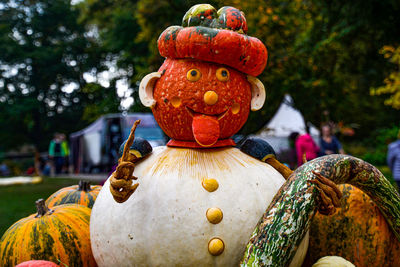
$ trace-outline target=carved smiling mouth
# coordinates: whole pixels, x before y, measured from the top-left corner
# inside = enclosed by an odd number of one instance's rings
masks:
[[[201,113],[197,112],[190,108],[186,106],[185,105],[186,110],[187,110],[191,117],[194,117],[198,115],[203,115],[215,117],[218,119],[216,120],[221,120],[227,113],[229,109],[228,107],[225,111],[224,111],[220,113],[216,114],[211,114]]]

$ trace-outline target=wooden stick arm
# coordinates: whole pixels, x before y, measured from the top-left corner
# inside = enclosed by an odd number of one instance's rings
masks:
[[[133,176],[133,172],[135,166],[133,162],[136,158],[134,155],[129,155],[129,150],[133,143],[135,137],[134,133],[137,127],[141,120],[137,120],[132,127],[129,137],[125,144],[123,149],[123,153],[120,159],[117,167],[115,171],[110,178],[110,191],[113,196],[114,200],[120,203],[125,202],[135,191],[139,185],[139,183],[133,184],[132,180],[136,180],[137,178]]]
[[[287,180],[289,177],[293,172],[290,168],[278,161],[275,157],[271,157],[264,161],[273,167],[275,169]]]

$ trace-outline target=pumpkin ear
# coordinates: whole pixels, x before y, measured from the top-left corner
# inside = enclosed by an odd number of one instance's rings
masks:
[[[151,73],[146,75],[141,81],[139,87],[139,97],[141,101],[144,106],[152,108],[155,106],[156,102],[154,99],[153,95],[153,91],[156,81],[160,78],[162,74],[159,72],[153,72]]]
[[[248,75],[247,78],[251,85],[251,91],[252,95],[251,104],[251,110],[254,111],[261,109],[264,104],[266,96],[265,89],[263,84],[260,80],[255,77]]]

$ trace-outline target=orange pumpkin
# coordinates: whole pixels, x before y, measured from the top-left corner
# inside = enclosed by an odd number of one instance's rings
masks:
[[[228,65],[229,66],[236,69],[241,72],[254,76],[258,76],[264,69],[266,65],[268,57],[267,49],[259,39],[246,35],[247,31],[247,23],[243,12],[233,7],[227,6],[223,7],[217,11],[214,7],[208,4],[200,4],[192,7],[185,15],[183,19],[182,26],[172,26],[166,29],[160,36],[158,40],[158,47],[161,56],[173,59],[179,59],[188,58]]]
[[[339,185],[344,197],[341,200],[341,208],[336,211],[333,215],[327,216],[317,213],[310,227],[310,240],[308,254],[304,266],[310,266],[323,256],[334,255],[340,256],[351,262],[358,267],[369,266],[400,266],[400,243],[392,232],[383,216],[374,202],[364,193],[355,187],[347,185]]]
[[[191,7],[186,13],[183,18],[182,23],[183,27],[197,26],[201,26],[210,27],[221,29],[226,29],[246,34],[248,29],[246,20],[243,12],[242,12],[236,8],[229,6],[225,6],[221,8],[217,11],[212,5],[208,4],[198,4]]]
[[[158,71],[164,73],[157,82],[154,89],[154,98],[157,103],[153,109],[153,113],[156,120],[165,133],[174,140],[187,141],[195,141],[204,146],[212,145],[219,139],[228,139],[242,127],[246,120],[250,111],[251,86],[247,79],[246,75],[234,69],[219,64],[187,59],[175,60],[167,58]],[[224,72],[225,76],[219,73]]]
[[[89,224],[91,209],[81,205],[73,204],[67,204],[53,207],[51,210],[46,207],[43,199],[36,201],[38,213],[22,219],[13,224],[4,234],[0,241],[0,266],[5,267],[14,266],[25,261],[34,260],[45,260],[55,262],[61,262],[70,267],[79,266],[96,266],[91,249],[89,229]]]
[[[161,56],[174,59],[190,58],[227,65],[232,67],[242,72],[253,76],[257,76],[262,73],[267,63],[268,53],[264,45],[259,39],[235,32],[231,30],[211,28],[199,26],[193,27],[189,27],[171,26],[164,31],[160,36],[158,40],[158,47]]]
[[[46,201],[46,205],[50,208],[58,205],[67,204],[78,204],[86,206],[92,208],[96,199],[98,194],[102,187],[98,185],[92,187],[88,182],[84,181],[79,181],[79,185],[75,185],[63,188],[52,194]]]

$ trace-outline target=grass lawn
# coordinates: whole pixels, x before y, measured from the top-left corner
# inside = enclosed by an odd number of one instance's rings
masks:
[[[64,187],[77,184],[78,180],[71,179],[51,178],[44,178],[43,182],[39,184],[33,184],[9,186],[0,186],[0,238],[6,230],[15,222],[36,212],[35,201],[41,198],[46,199],[53,193]],[[96,184],[93,181],[92,184]]]

